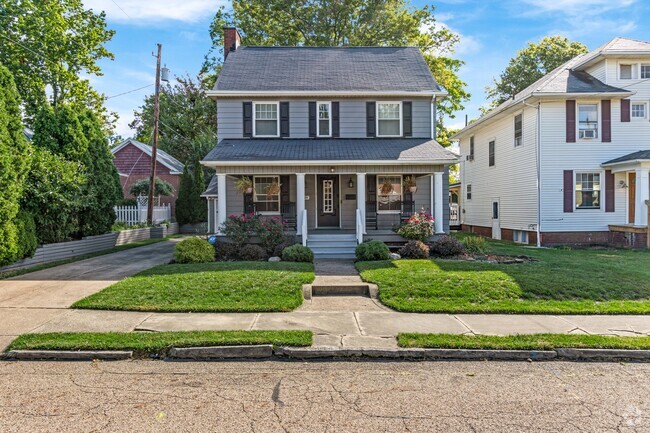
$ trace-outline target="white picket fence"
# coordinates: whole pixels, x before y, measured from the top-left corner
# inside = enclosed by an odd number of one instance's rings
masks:
[[[114,210],[116,214],[116,222],[122,222],[128,225],[133,225],[147,222],[147,206],[138,205],[136,206],[115,206]],[[159,223],[165,221],[171,221],[171,208],[169,204],[164,204],[161,206],[154,206],[153,211],[153,223]]]

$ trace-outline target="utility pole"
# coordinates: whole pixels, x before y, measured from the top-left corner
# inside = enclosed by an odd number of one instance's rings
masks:
[[[153,127],[152,148],[151,163],[150,182],[148,198],[147,219],[147,224],[153,224],[153,215],[155,183],[156,172],[158,133],[159,115],[160,82],[161,76],[161,61],[162,45],[159,43],[157,44],[156,67],[155,91],[154,98],[154,112]]]

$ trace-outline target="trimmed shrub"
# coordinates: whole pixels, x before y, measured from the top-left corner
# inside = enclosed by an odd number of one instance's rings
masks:
[[[443,257],[451,257],[459,255],[465,252],[463,244],[453,237],[445,235],[446,236],[442,236],[434,241],[429,245],[430,255],[434,256]]]
[[[37,248],[38,244],[36,233],[36,228],[33,216],[25,210],[20,210],[16,218],[17,237],[18,257],[16,258],[20,259],[33,256]]]
[[[402,258],[417,259],[425,259],[429,257],[429,247],[421,241],[415,240],[411,240],[403,247],[399,251],[399,253]]]
[[[478,236],[469,236],[462,239],[462,243],[467,251],[473,254],[485,254],[487,246],[487,243],[485,238]]]
[[[214,244],[215,254],[215,259],[218,261],[228,261],[237,260],[239,257],[239,252],[240,250],[237,245],[229,242],[221,242],[219,241]]]
[[[241,250],[239,255],[242,260],[253,261],[257,261],[264,260],[268,257],[265,251],[261,246],[253,244],[249,244],[244,246]]]
[[[276,247],[285,241],[284,230],[284,226],[279,217],[267,218],[260,218],[256,230],[257,236],[259,237],[262,248],[269,254],[273,254]]]
[[[259,217],[253,214],[243,214],[239,216],[230,215],[222,225],[221,224],[220,230],[226,237],[240,249],[250,242],[250,239],[257,230]]]
[[[282,253],[282,260],[290,262],[313,262],[314,258],[313,252],[307,247],[299,244],[295,244],[284,249]]]
[[[381,241],[377,240],[373,240],[371,241],[362,243],[356,247],[355,254],[358,261],[363,261],[388,260],[390,251],[387,245]]]
[[[177,243],[174,258],[177,263],[185,264],[190,263],[202,263],[214,261],[215,253],[213,246],[205,239],[196,237],[190,238]]]
[[[424,242],[428,241],[433,234],[434,220],[431,215],[424,212],[421,212],[414,214],[395,231],[406,240],[418,240]]]
[[[284,241],[275,247],[273,252],[273,256],[280,257],[282,257],[282,253],[284,249],[290,246],[297,244],[297,240],[296,240],[295,236],[285,236]]]

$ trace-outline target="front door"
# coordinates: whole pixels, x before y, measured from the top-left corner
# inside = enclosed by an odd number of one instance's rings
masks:
[[[339,176],[327,175],[319,175],[317,178],[317,192],[318,202],[317,207],[318,217],[317,215],[318,228],[339,228],[340,224],[339,199]]]
[[[628,212],[629,218],[628,223],[634,224],[635,220],[635,210],[636,188],[636,174],[633,172],[628,174]]]
[[[499,240],[501,239],[500,216],[500,200],[497,198],[492,201],[492,238]]]

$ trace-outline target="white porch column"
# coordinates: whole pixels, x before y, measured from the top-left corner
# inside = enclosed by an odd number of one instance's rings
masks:
[[[366,234],[366,214],[365,216],[366,208],[366,173],[357,173],[357,207],[360,211],[362,221],[361,221],[363,228],[363,233]]]
[[[644,226],[648,225],[648,214],[645,202],[646,200],[650,199],[650,171],[646,168],[636,168],[636,186],[635,209],[635,219],[634,224],[638,226]]]
[[[443,197],[443,172],[434,172],[434,219],[435,233],[444,233],[443,218],[444,220],[443,207],[445,201]]]
[[[296,176],[296,228],[298,234],[302,233],[302,215],[305,208],[305,173],[297,173]]]
[[[226,184],[227,180],[225,174],[217,174],[217,183],[218,181],[217,190],[217,219],[216,231],[219,232],[220,227],[226,220],[227,215],[226,198]]]

